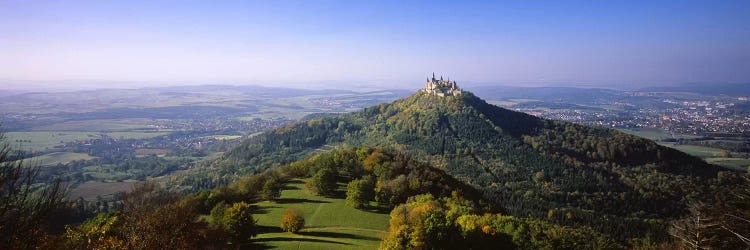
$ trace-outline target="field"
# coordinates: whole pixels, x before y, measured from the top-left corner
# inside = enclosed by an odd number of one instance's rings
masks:
[[[33,131],[98,131],[107,132],[122,131],[145,130],[154,130],[155,128],[149,126],[148,124],[154,124],[154,119],[132,118],[130,119],[97,119],[74,121],[70,121],[52,124],[52,125],[37,126],[32,128]]]
[[[95,158],[87,154],[82,153],[64,152],[55,152],[51,153],[23,160],[32,164],[38,164],[41,166],[53,166],[59,164],[64,164],[68,163],[72,161],[83,160],[89,160]]]
[[[266,247],[284,249],[377,249],[389,222],[389,215],[384,212],[373,212],[357,210],[346,206],[344,198],[332,198],[316,196],[308,191],[301,180],[294,180],[287,184],[280,197],[276,202],[261,202],[256,204],[258,214],[254,214],[263,233],[259,234],[253,241]],[[279,226],[280,220],[285,210],[291,207],[297,208],[304,213],[305,221],[305,228],[298,234],[294,234],[280,231]]]
[[[683,145],[665,144],[668,146],[677,149],[686,153],[692,155],[703,158],[718,157],[723,150],[714,148],[701,146],[691,145]]]
[[[721,154],[724,150],[716,148],[693,145],[679,145],[669,142],[660,142],[661,145],[673,148],[694,156],[702,158],[707,162],[735,170],[747,170],[747,167],[750,166],[750,159],[745,158],[746,154],[731,152],[729,153],[735,157],[733,158],[721,157]],[[661,129],[643,128],[639,128],[637,129],[622,129],[623,132],[650,139],[655,140],[673,138],[695,138],[695,136],[686,135],[672,134],[667,131]]]
[[[172,151],[168,149],[148,149],[144,148],[142,149],[136,149],[135,151],[135,155],[139,157],[142,157],[152,155],[163,156],[168,154]]]
[[[79,140],[86,140],[100,138],[101,134],[105,134],[113,138],[122,139],[141,139],[150,138],[167,134],[166,132],[107,132],[103,133],[99,132],[62,131],[36,131],[34,132],[6,132],[7,137],[12,146],[23,150],[32,151],[41,151],[51,149],[57,146],[62,146],[64,142],[71,142]]]
[[[620,131],[633,135],[654,140],[668,139],[675,138],[675,135],[672,134],[665,130],[656,128],[633,128],[631,129],[621,129]]]
[[[20,149],[34,151],[39,151],[53,148],[63,144],[60,142],[69,142],[79,140],[85,140],[97,138],[99,137],[99,133],[93,132],[64,132],[61,131],[57,132],[7,132],[6,135],[12,146]]]
[[[70,199],[75,199],[78,197],[82,197],[87,200],[93,200],[99,195],[105,197],[117,192],[127,192],[132,190],[135,182],[113,182],[109,183],[99,182],[86,182],[88,183],[83,183],[72,189],[69,195]]]
[[[717,157],[715,158],[709,158],[705,159],[706,161],[710,163],[727,167],[732,169],[741,170],[749,170],[750,164],[750,159],[744,158],[725,158]]]

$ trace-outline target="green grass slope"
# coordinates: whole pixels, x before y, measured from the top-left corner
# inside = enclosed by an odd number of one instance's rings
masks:
[[[303,180],[296,179],[285,184],[280,197],[276,202],[263,201],[255,204],[258,212],[254,216],[262,231],[253,241],[262,246],[277,249],[377,249],[381,239],[388,227],[389,217],[388,213],[363,211],[346,206],[344,198],[335,198],[323,197],[315,195],[305,188]],[[304,229],[298,234],[282,232],[279,227],[281,218],[285,210],[292,207],[303,211],[306,224]]]

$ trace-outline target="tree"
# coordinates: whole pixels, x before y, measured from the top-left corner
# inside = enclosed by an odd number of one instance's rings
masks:
[[[179,194],[171,192],[151,181],[135,185],[133,191],[125,195],[123,209],[119,212],[122,219],[118,228],[114,229],[118,238],[126,243],[129,249],[184,249],[209,243],[217,237],[210,237],[205,232],[207,227],[206,223],[199,221],[195,210],[196,204],[194,200],[180,200]]]
[[[250,238],[257,235],[256,221],[252,217],[250,205],[244,202],[238,202],[227,208],[224,214],[224,225],[233,243],[244,244],[248,242]]]
[[[701,203],[691,204],[689,208],[689,215],[685,218],[674,222],[669,234],[678,239],[679,243],[686,249],[705,249],[711,245],[717,238],[717,232],[720,226],[716,221],[707,211],[710,211],[708,207]]]
[[[195,210],[197,204],[195,199],[178,200],[179,196],[163,189],[155,183],[150,182],[135,185],[134,190],[124,196],[122,209],[118,211],[100,215],[76,227],[68,227],[64,236],[64,242],[53,244],[46,248],[61,249],[178,249],[215,248],[225,243],[223,230],[215,230],[208,228],[206,223],[198,220],[198,215]]]
[[[425,238],[425,242],[428,248],[435,249],[439,249],[446,246],[449,241],[449,237],[451,233],[451,222],[447,220],[444,212],[439,210],[432,210],[427,212],[424,216],[423,223],[423,227]]]
[[[4,133],[0,133],[0,249],[32,248],[39,243],[38,238],[44,235],[50,216],[57,210],[65,206],[63,201],[66,196],[66,189],[58,179],[40,189],[35,188],[35,182],[40,170],[39,166],[27,166],[23,160],[20,152],[15,153],[6,140]]]
[[[228,207],[228,205],[223,201],[221,201],[213,207],[210,212],[210,224],[215,228],[219,228],[223,229],[224,227],[224,218],[225,212]]]
[[[359,209],[365,207],[374,197],[374,184],[371,178],[367,178],[363,179],[357,179],[352,181],[347,185],[347,189],[346,204],[351,207]]]
[[[265,200],[271,201],[276,199],[280,197],[281,190],[281,186],[275,179],[271,178],[266,181],[263,186],[261,192],[261,198]]]
[[[328,168],[321,168],[312,178],[309,184],[312,191],[320,195],[329,195],[333,193],[336,189],[336,173],[332,169]]]
[[[300,231],[304,227],[305,221],[303,215],[301,211],[295,208],[288,208],[285,212],[281,220],[280,226],[282,230],[287,232],[296,233]]]

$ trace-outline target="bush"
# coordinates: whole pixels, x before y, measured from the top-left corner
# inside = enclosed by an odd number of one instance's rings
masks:
[[[304,227],[305,221],[302,212],[295,208],[288,208],[285,212],[281,220],[281,224],[280,226],[282,230],[287,232],[296,233],[300,231]]]

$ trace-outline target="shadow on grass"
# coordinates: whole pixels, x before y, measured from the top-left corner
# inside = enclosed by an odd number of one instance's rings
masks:
[[[346,198],[346,190],[344,190],[338,189],[331,194],[325,197],[333,198],[344,199]]]
[[[285,183],[292,184],[304,184],[305,182],[299,179],[293,179],[288,181]]]
[[[300,190],[300,188],[295,186],[290,185],[293,184],[303,184],[305,183],[300,180],[292,180],[287,182],[282,186],[281,190]]]
[[[282,241],[283,242],[309,242],[328,243],[333,244],[348,245],[352,245],[348,243],[319,239],[302,238],[286,237],[272,237],[270,238],[265,238],[257,239],[253,240],[253,243],[274,242]]]
[[[267,214],[270,210],[271,209],[278,208],[280,207],[274,206],[263,206],[263,207],[256,205],[252,205],[251,207],[253,215],[254,214]]]
[[[380,214],[390,214],[391,211],[392,210],[387,207],[379,206],[368,206],[362,209],[364,211]]]
[[[327,201],[315,200],[300,198],[279,198],[281,199],[276,199],[274,202],[281,204],[298,203],[331,203]]]
[[[257,230],[259,234],[268,233],[278,233],[283,231],[278,227],[268,226],[262,226],[258,225],[257,228]]]
[[[299,232],[300,235],[331,238],[341,238],[356,239],[374,241],[380,241],[381,239],[376,237],[372,237],[360,235],[351,234],[347,233],[327,232]]]

